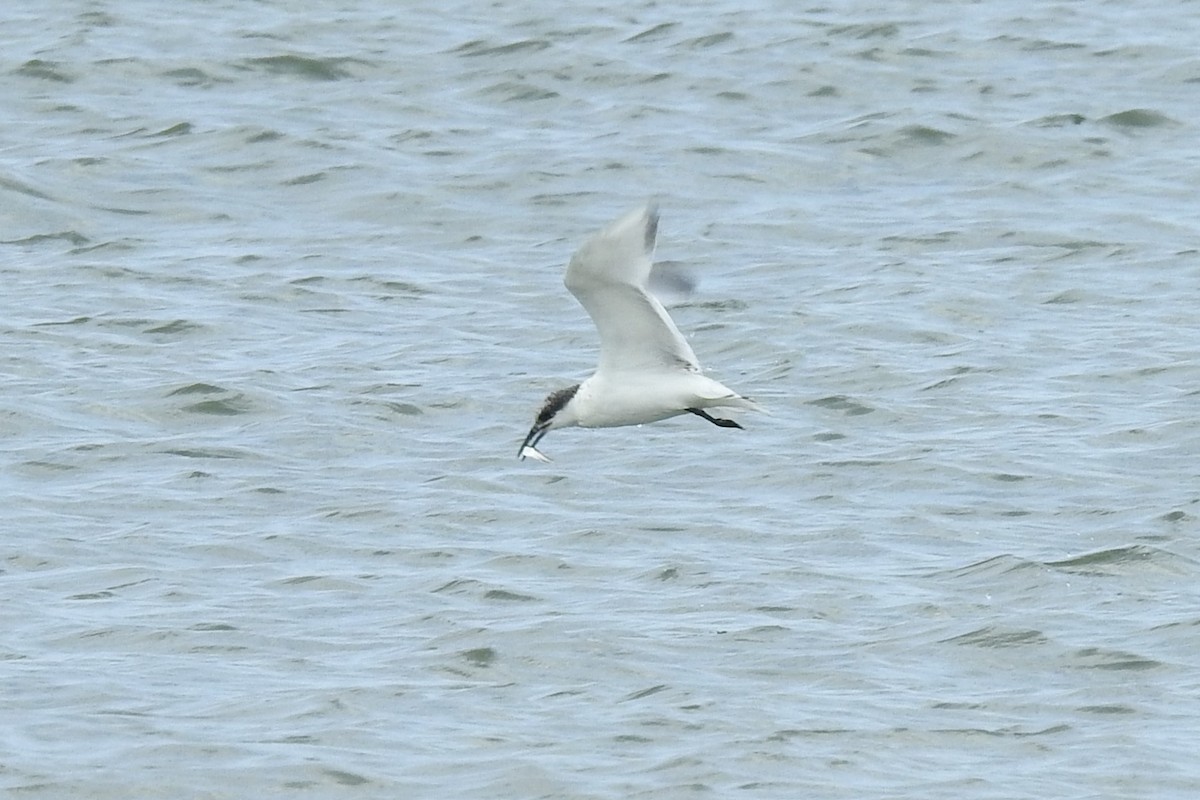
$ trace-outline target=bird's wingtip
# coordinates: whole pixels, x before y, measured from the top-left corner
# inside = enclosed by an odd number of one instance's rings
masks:
[[[658,208],[656,203],[652,202],[646,206],[645,211],[646,227],[645,231],[644,246],[646,252],[652,253],[655,248],[659,218]]]

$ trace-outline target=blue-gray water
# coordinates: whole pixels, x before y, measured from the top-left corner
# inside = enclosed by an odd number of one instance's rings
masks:
[[[628,798],[1194,798],[1200,789],[1200,547],[1200,303],[1197,21],[1188,3],[682,3],[167,3],[8,3],[0,68],[0,279],[4,535],[0,568],[0,786],[23,798],[467,797]],[[642,428],[555,431],[543,443],[554,464],[518,463],[515,451],[545,393],[587,375],[596,357],[594,328],[560,283],[565,260],[587,234],[651,195],[662,203],[658,258],[680,262],[700,284],[672,313],[711,374],[770,407],[737,432],[682,418]]]

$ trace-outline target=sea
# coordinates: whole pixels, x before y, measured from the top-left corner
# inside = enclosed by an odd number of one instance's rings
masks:
[[[12,0],[5,4],[0,89],[0,791],[30,800],[369,798],[1105,800],[1200,797],[1200,61],[1195,3],[1140,0],[970,2],[730,0],[559,1]],[[639,427],[553,430],[541,444],[552,464],[516,458],[544,396],[591,374],[600,344],[590,319],[561,283],[566,261],[591,232],[647,201],[661,209],[656,259],[687,278],[664,302],[710,375],[765,406],[726,430],[689,415]]]

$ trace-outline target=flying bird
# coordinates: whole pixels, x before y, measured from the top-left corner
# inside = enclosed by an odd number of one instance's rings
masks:
[[[756,403],[703,374],[697,358],[659,300],[647,290],[659,218],[656,205],[650,204],[627,213],[586,241],[570,259],[564,282],[592,319],[602,340],[599,364],[594,374],[581,383],[552,392],[545,400],[519,450],[519,459],[530,458],[545,462],[551,460],[535,448],[550,430],[567,427],[613,427],[644,424],[690,412],[721,428],[743,428],[734,420],[710,415],[706,409],[725,408],[764,410]]]

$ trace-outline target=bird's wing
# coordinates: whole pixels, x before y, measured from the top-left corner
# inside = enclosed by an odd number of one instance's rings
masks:
[[[586,241],[570,259],[564,282],[567,288],[585,308],[599,331],[601,342],[601,353],[598,371],[607,373],[670,369],[699,372],[697,358],[662,305],[645,287],[651,270],[658,220],[657,208],[652,204],[628,213]]]

